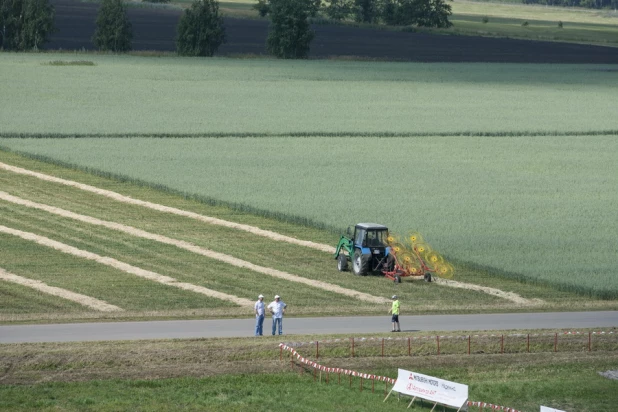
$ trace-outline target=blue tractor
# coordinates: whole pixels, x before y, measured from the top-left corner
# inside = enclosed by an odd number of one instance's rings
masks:
[[[393,270],[390,266],[394,265],[393,259],[389,259],[388,228],[382,225],[373,223],[360,223],[355,225],[353,229],[350,226],[347,231],[347,236],[342,235],[336,248],[335,257],[339,271],[347,271],[350,260],[352,264],[352,270],[355,275],[363,276],[379,272],[381,274],[388,270]]]

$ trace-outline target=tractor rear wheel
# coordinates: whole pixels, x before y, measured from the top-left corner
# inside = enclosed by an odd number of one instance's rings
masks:
[[[353,263],[353,271],[355,275],[364,276],[368,274],[369,259],[361,253],[360,249],[356,249],[354,254]]]
[[[339,271],[343,272],[348,270],[348,263],[347,256],[343,254],[339,254],[338,257],[337,267]]]

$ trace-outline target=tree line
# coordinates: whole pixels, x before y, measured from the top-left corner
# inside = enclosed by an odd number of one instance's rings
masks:
[[[538,4],[551,6],[570,7],[577,7],[595,9],[611,9],[615,10],[618,9],[618,0],[521,0],[525,4]]]
[[[451,27],[448,17],[451,13],[451,7],[442,0],[325,0],[259,0],[255,7],[261,15],[270,17],[270,25],[266,45],[268,53],[280,58],[307,58],[314,35],[309,20],[320,12],[335,20],[353,19],[360,22],[375,23],[379,22],[391,25],[412,25],[428,27]],[[36,50],[44,44],[54,30],[54,9],[48,0],[0,0],[0,50]],[[177,27],[176,51],[181,55],[192,56],[212,56],[226,40],[225,29],[217,0],[194,0],[190,7],[183,12]],[[132,26],[127,15],[127,5],[121,0],[102,0],[96,19],[96,28],[92,41],[96,48],[101,51],[124,52],[131,50],[133,35]]]

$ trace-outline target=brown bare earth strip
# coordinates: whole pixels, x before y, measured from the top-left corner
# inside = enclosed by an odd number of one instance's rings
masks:
[[[179,209],[132,198],[115,192],[72,181],[67,180],[44,174],[5,164],[0,162],[0,168],[16,173],[35,177],[47,181],[61,184],[73,187],[107,197],[120,202],[137,205],[166,213],[187,217],[207,223],[245,231],[257,235],[269,238],[275,240],[299,245],[330,253],[335,253],[335,248],[329,245],[321,244],[309,241],[298,239],[256,227],[237,223],[202,215],[192,212]]]
[[[10,234],[65,253],[97,262],[114,268],[130,274],[166,285],[202,294],[211,297],[232,302],[240,306],[253,307],[253,301],[191,284],[182,282],[170,277],[136,267],[109,257],[102,256],[67,245],[39,235],[10,228],[0,225],[0,232]]]
[[[112,305],[104,301],[91,297],[64,289],[48,285],[40,281],[26,278],[8,272],[1,268],[0,269],[0,280],[14,283],[34,289],[39,291],[45,293],[75,302],[98,311],[107,312],[118,311],[122,311],[123,309],[114,305]]]
[[[227,263],[237,267],[249,269],[253,271],[289,281],[300,283],[372,303],[388,303],[387,299],[379,297],[320,281],[308,279],[282,271],[257,265],[228,255],[206,249],[185,241],[173,239],[168,237],[151,233],[129,226],[113,222],[105,221],[91,217],[78,214],[58,208],[22,199],[0,191],[0,199],[24,206],[41,210],[64,217],[95,225],[101,226],[126,233],[135,236],[174,246],[191,252]]]

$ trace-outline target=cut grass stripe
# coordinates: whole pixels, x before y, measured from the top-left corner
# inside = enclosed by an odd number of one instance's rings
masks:
[[[123,309],[119,307],[98,299],[61,288],[48,285],[41,281],[30,279],[10,273],[0,267],[0,280],[14,283],[34,289],[44,293],[63,298],[80,304],[98,311],[106,312],[123,311]]]
[[[10,234],[65,253],[97,262],[137,276],[143,278],[166,285],[202,294],[211,297],[232,302],[241,306],[253,307],[253,301],[235,296],[219,292],[199,286],[188,283],[180,282],[173,278],[165,276],[124,263],[112,258],[102,256],[67,245],[39,235],[10,228],[0,225],[0,232]]]
[[[0,191],[0,199],[24,206],[41,210],[64,217],[95,225],[104,227],[139,237],[170,245],[238,267],[248,269],[277,278],[299,283],[373,303],[387,303],[389,300],[324,282],[305,278],[282,271],[253,264],[249,262],[224,254],[200,247],[189,242],[170,238],[165,236],[151,233],[132,227],[118,223],[105,221],[92,217],[82,215],[55,207],[34,202],[16,197],[4,192]],[[253,303],[246,300],[252,305]]]
[[[459,282],[435,277],[434,281],[439,284],[457,288],[477,291],[489,294],[498,297],[502,299],[509,300],[517,304],[524,306],[536,306],[544,304],[544,301],[540,299],[532,299],[532,300],[524,298],[513,292],[507,292],[497,289],[489,287]]]
[[[36,172],[13,166],[0,162],[0,168],[16,173],[35,177],[47,181],[74,187],[86,191],[101,195],[122,202],[137,205],[159,211],[187,217],[207,223],[245,231],[254,234],[276,240],[308,247],[329,253],[334,253],[336,249],[332,246],[298,239],[270,231],[261,229],[257,227],[228,221],[221,219],[205,216],[192,212],[149,202],[125,196],[115,192],[68,180]]]

